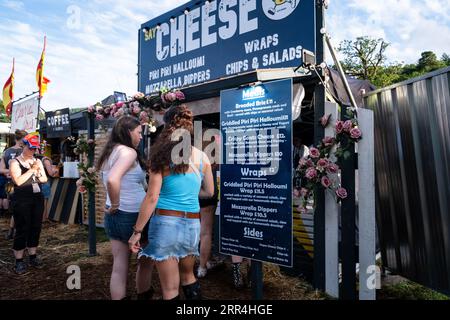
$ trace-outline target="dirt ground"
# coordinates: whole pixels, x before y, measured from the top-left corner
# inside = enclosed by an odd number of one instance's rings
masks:
[[[88,235],[86,226],[73,225],[71,226],[54,223],[44,224],[40,245],[38,252],[44,263],[45,267],[40,270],[31,269],[27,275],[17,276],[12,270],[14,260],[11,249],[12,241],[4,239],[8,229],[9,218],[1,217],[0,222],[0,300],[104,300],[109,299],[109,281],[112,265],[112,257],[110,251],[110,245],[100,228],[97,233],[98,242],[97,247],[98,255],[94,257],[88,257]],[[264,264],[264,298],[282,300],[319,300],[324,299],[324,295],[313,290],[309,284],[297,278],[283,275],[275,265]],[[203,294],[205,299],[229,300],[251,300],[251,289],[247,288],[240,290],[233,289],[231,278],[231,269],[230,262],[226,263],[208,272],[206,278],[200,280]],[[79,265],[81,272],[81,290],[67,290],[66,281],[70,275],[65,272],[70,265]],[[128,287],[128,293],[134,300],[136,296],[134,286],[134,273],[136,269],[136,259],[132,256]],[[154,299],[160,299],[161,293],[156,270],[152,281],[156,291]],[[244,265],[243,270],[244,275],[246,269]]]

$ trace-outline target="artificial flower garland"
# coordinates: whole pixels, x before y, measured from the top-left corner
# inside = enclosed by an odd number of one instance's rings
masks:
[[[303,181],[307,181],[301,189],[294,189],[294,197],[301,197],[301,203],[298,209],[302,214],[307,212],[306,206],[309,199],[314,199],[315,193],[319,188],[323,188],[327,191],[332,192],[338,203],[348,196],[346,189],[341,186],[339,175],[340,168],[336,162],[347,159],[350,155],[350,147],[362,139],[362,131],[359,129],[355,111],[348,109],[348,114],[351,119],[346,121],[337,120],[335,124],[335,137],[326,136],[317,147],[310,149],[310,154],[300,160],[296,170]],[[329,126],[331,115],[324,115],[320,120],[320,123],[324,129]]]
[[[96,120],[100,121],[109,117],[119,118],[125,115],[129,115],[138,118],[142,125],[148,125],[150,133],[156,132],[156,126],[157,124],[153,117],[153,112],[163,113],[170,107],[181,103],[185,100],[185,96],[183,92],[179,90],[174,90],[162,89],[159,93],[151,95],[146,95],[140,92],[136,93],[131,99],[125,102],[120,102],[105,106],[98,103],[96,105],[88,107],[88,112],[95,114]]]

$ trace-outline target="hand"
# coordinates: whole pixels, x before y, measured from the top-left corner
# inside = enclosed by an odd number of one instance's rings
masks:
[[[119,206],[120,205],[113,205],[109,208],[105,208],[105,213],[110,214],[116,214],[117,210],[118,212]]]
[[[141,237],[141,233],[133,233],[128,242],[129,246],[130,249],[132,253],[138,253],[141,247],[140,242]]]
[[[40,167],[37,161],[34,161],[31,166],[31,170],[35,173],[37,174],[40,170]]]

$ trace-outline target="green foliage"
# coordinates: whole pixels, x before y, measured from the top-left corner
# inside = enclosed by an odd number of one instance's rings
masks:
[[[340,45],[338,50],[344,55],[344,59],[341,63],[346,73],[360,79],[368,80],[376,86],[380,88],[423,75],[424,74],[450,65],[450,56],[445,52],[439,60],[433,51],[425,51],[421,53],[421,56],[415,64],[402,64],[398,63],[384,64],[388,60],[385,52],[389,44],[382,39],[374,39],[366,36],[364,37],[359,37],[354,40],[344,40]]]
[[[383,287],[380,293],[382,299],[411,300],[450,300],[450,297],[439,293],[428,288],[418,284],[411,281],[403,281],[397,284],[390,285]]]
[[[343,53],[345,57],[342,63],[344,69],[351,75],[362,79],[369,80],[376,76],[386,59],[385,51],[390,44],[381,39],[375,39],[365,36],[356,38],[356,40],[344,40],[340,45],[338,50]]]
[[[0,98],[0,123],[9,123],[11,122],[11,118],[6,115],[3,103],[3,102]]]

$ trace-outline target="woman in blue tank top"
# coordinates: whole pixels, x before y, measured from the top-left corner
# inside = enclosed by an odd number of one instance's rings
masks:
[[[165,126],[160,136],[151,150],[149,188],[142,204],[133,234],[129,241],[130,249],[134,252],[139,252],[139,257],[148,257],[155,260],[160,279],[164,300],[175,300],[179,298],[179,287],[181,283],[186,299],[191,300],[201,299],[200,286],[194,275],[195,258],[199,255],[198,249],[200,234],[200,214],[199,197],[211,197],[214,192],[214,188],[210,162],[207,156],[202,151],[192,147],[193,123],[193,114],[185,105],[171,107],[166,113],[164,117]],[[148,233],[148,239],[149,243],[145,248],[141,248],[139,243],[144,226],[153,214]]]

